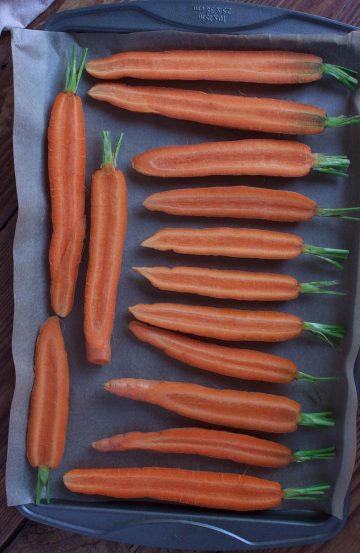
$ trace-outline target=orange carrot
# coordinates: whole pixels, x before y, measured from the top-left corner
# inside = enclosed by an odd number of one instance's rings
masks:
[[[183,416],[208,423],[240,429],[277,433],[295,432],[299,425],[312,426],[334,426],[331,412],[317,413],[302,413],[300,403],[283,396],[254,392],[214,389],[190,383],[161,381],[140,379],[123,378],[108,381],[105,385],[105,390],[119,396],[156,405]]]
[[[111,354],[110,342],[115,314],[116,293],[121,271],[122,255],[126,232],[127,218],[127,192],[124,174],[116,168],[117,156],[122,142],[123,134],[118,140],[114,153],[112,152],[109,132],[104,130],[103,135],[104,148],[101,169],[95,172],[92,179],[91,202],[91,224],[89,254],[89,262],[86,280],[84,315],[84,331],[86,339],[87,358],[90,362],[98,364],[110,364]]]
[[[322,133],[326,128],[360,123],[360,116],[343,116],[329,117],[322,108],[308,104],[304,104],[288,100],[265,98],[256,98],[239,95],[236,96],[203,92],[199,91],[149,86],[130,86],[123,83],[98,83],[88,91],[89,96],[97,100],[109,103],[117,107],[135,112],[159,114],[171,118],[191,121],[229,128],[272,133],[309,135]]]
[[[131,432],[114,436],[96,441],[92,445],[97,451],[104,452],[139,450],[149,450],[159,452],[171,453],[192,454],[228,460],[249,465],[276,468],[284,467],[293,462],[302,462],[314,459],[333,459],[335,455],[335,448],[331,447],[315,450],[304,450],[292,452],[290,448],[284,445],[268,440],[256,438],[252,436],[230,432],[197,428],[173,428],[157,432]]]
[[[172,251],[179,253],[198,255],[210,255],[241,258],[276,259],[293,259],[302,254],[310,254],[330,263],[338,268],[342,268],[340,261],[346,259],[349,254],[349,250],[328,248],[305,244],[302,238],[296,235],[283,232],[255,229],[219,227],[221,228],[163,228],[147,239],[142,242],[142,246],[162,251]]]
[[[242,139],[244,140],[216,142],[178,146],[170,146],[151,149],[135,156],[133,160],[133,168],[140,172],[147,175],[163,177],[191,177],[217,175],[259,175],[281,177],[301,177],[306,175],[312,170],[346,177],[350,161],[346,156],[338,155],[314,154],[308,145],[296,141],[265,139]]]
[[[296,379],[314,382],[318,380],[331,380],[337,377],[317,377],[298,371],[297,367],[290,359],[258,351],[229,347],[202,341],[174,332],[132,321],[128,327],[139,340],[158,348],[169,356],[188,365],[219,374],[247,380],[280,383],[290,383]]]
[[[278,342],[289,340],[300,336],[304,331],[308,331],[326,342],[331,343],[331,339],[343,339],[345,332],[344,327],[339,325],[305,322],[293,314],[268,311],[251,311],[212,307],[197,306],[172,303],[157,303],[153,304],[138,304],[129,308],[130,312],[140,321],[162,328],[220,340]]]
[[[65,485],[70,491],[91,495],[99,495],[118,498],[145,498],[175,502],[183,504],[212,508],[242,511],[253,510],[262,510],[277,507],[286,499],[320,499],[329,488],[327,484],[317,485],[306,488],[292,488],[282,489],[279,483],[242,474],[238,474],[185,470],[181,469],[156,467],[142,467],[144,468],[82,469],[75,469],[65,473],[63,480]]]
[[[219,187],[195,188],[171,190],[155,193],[148,197],[142,204],[151,211],[158,211],[173,215],[212,217],[226,217],[244,219],[255,219],[285,222],[296,222],[312,220],[315,216],[326,217],[333,217],[345,219],[357,219],[350,215],[360,211],[360,207],[340,208],[321,208],[317,206],[316,202],[308,197],[293,191],[275,190],[244,186],[223,186]]]
[[[75,95],[77,90],[87,55],[87,49],[84,50],[79,69],[76,69],[76,56],[74,47],[71,66],[68,63],[65,91],[58,94],[52,107],[48,131],[48,166],[51,201],[52,233],[49,255],[51,282],[51,304],[54,311],[57,315],[64,317],[68,315],[72,309],[79,265],[81,258],[85,233],[85,132],[84,117],[81,98]]]
[[[62,459],[65,446],[68,415],[69,374],[68,362],[63,337],[61,331],[58,317],[54,316],[47,319],[41,327],[36,343],[34,377],[34,382],[32,391],[27,434],[27,457],[31,466],[38,468],[38,476],[36,494],[36,504],[40,504],[42,488],[46,489],[47,502],[50,503],[50,470],[58,467]]]
[[[135,51],[123,52],[103,58],[91,60],[86,64],[86,69],[92,76],[102,79],[118,79],[126,77],[155,80],[203,80],[258,83],[271,84],[294,84],[311,82],[319,80],[325,75],[330,75],[337,79],[350,89],[354,89],[357,84],[356,71],[332,64],[324,63],[321,57],[311,54],[282,51],[258,51],[174,50],[159,52]]]

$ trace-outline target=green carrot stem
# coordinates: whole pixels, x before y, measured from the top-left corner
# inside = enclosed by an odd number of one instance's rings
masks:
[[[336,376],[322,376],[324,377],[311,375],[310,374],[302,372],[303,371],[298,371],[297,376],[297,380],[302,381],[314,382],[323,381],[332,381],[337,380],[340,378]]]
[[[360,122],[360,116],[358,115],[353,116],[349,116],[339,115],[341,116],[330,117],[326,117],[325,120],[325,128],[338,127],[339,127],[351,124],[359,124]]]
[[[325,495],[325,492],[330,489],[330,485],[326,484],[317,484],[309,487],[299,488],[287,488],[283,490],[284,495],[284,499],[295,499],[299,500],[318,499]]]
[[[38,469],[37,483],[36,490],[36,496],[35,501],[36,505],[40,505],[43,490],[45,489],[47,503],[50,504],[50,469],[44,466],[40,466]]]
[[[340,291],[328,290],[328,287],[338,285],[339,281],[334,280],[332,281],[315,281],[304,283],[300,283],[300,293],[309,293],[335,295],[345,295],[345,293]]]
[[[334,459],[336,456],[336,451],[335,446],[331,446],[331,447],[319,449],[309,450],[300,450],[293,452],[292,457],[292,462],[305,462],[310,460],[321,459]]]
[[[335,425],[335,422],[333,418],[333,414],[330,410],[326,412],[306,413],[301,413],[298,417],[297,424],[301,426],[318,427],[331,427]]]
[[[68,60],[66,70],[66,78],[65,91],[68,92],[76,93],[83,71],[85,64],[86,57],[88,52],[88,48],[84,48],[79,67],[79,69],[77,69],[76,49],[73,47],[72,51],[72,55],[71,64]]]
[[[312,168],[318,172],[341,176],[348,177],[348,170],[350,165],[350,161],[347,156],[343,155],[314,154],[315,160]]]
[[[345,335],[345,329],[343,325],[328,324],[308,322],[303,322],[303,330],[311,333],[317,337],[321,340],[327,343],[332,346],[334,345],[334,340],[337,341],[343,339]]]
[[[303,253],[313,255],[331,264],[340,269],[343,269],[343,265],[338,260],[346,260],[349,254],[350,253],[348,249],[339,249],[320,247],[307,244],[304,244],[303,249]]]
[[[360,212],[360,207],[349,207],[347,208],[317,208],[316,215],[322,217],[331,217],[349,220],[355,220],[360,221],[360,217],[352,217],[347,214],[356,212],[354,213]]]
[[[324,63],[322,67],[323,71],[323,74],[332,76],[351,90],[355,89],[358,83],[356,76],[358,75],[357,71],[351,69],[336,65]]]
[[[103,158],[101,167],[108,165],[112,165],[116,168],[118,154],[124,138],[124,133],[121,133],[119,137],[114,151],[112,149],[111,140],[109,131],[104,130],[102,133],[103,137]]]

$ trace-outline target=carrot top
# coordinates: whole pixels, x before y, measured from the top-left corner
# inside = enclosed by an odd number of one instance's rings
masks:
[[[77,62],[76,51],[75,46],[73,46],[72,53],[71,63],[67,60],[66,73],[65,92],[71,92],[75,95],[82,75],[85,64],[86,57],[88,52],[88,48],[84,48],[79,67],[77,70]]]
[[[117,166],[117,159],[119,151],[123,142],[124,134],[125,133],[121,133],[116,144],[114,152],[112,149],[111,139],[110,135],[110,131],[105,130],[102,132],[103,140],[103,158],[101,168],[111,165],[115,167]]]

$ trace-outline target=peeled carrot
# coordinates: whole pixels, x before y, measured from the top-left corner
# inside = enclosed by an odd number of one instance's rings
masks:
[[[229,95],[201,92],[201,91],[149,86],[130,86],[123,83],[98,83],[88,91],[89,96],[95,99],[109,103],[117,107],[135,112],[159,114],[171,118],[191,121],[229,128],[271,133],[312,135],[321,133],[327,128],[360,123],[360,115],[328,117],[324,109],[319,107],[287,100],[266,98],[257,98],[240,95]]]
[[[130,330],[138,339],[159,349],[169,356],[188,365],[215,373],[242,379],[278,383],[289,383],[295,380],[306,380],[311,382],[336,379],[336,377],[317,377],[298,371],[297,366],[289,359],[275,355],[258,351],[224,346],[194,339],[184,335],[134,321],[129,324]]]
[[[135,270],[150,281],[152,285],[162,290],[196,294],[211,297],[225,299],[233,299],[243,301],[282,301],[295,299],[304,293],[317,293],[342,295],[342,293],[327,289],[328,287],[338,284],[338,281],[319,281],[300,283],[291,275],[231,270],[222,270],[192,267],[134,267]]]
[[[313,82],[319,80],[325,75],[331,75],[352,90],[357,86],[356,71],[336,65],[324,63],[321,57],[311,54],[283,51],[256,51],[174,50],[159,52],[135,51],[123,52],[103,58],[91,60],[86,64],[86,69],[92,76],[102,79],[118,79],[126,77],[155,80],[203,80],[258,83],[271,84],[293,84]]]
[[[31,398],[27,435],[27,458],[32,467],[38,467],[38,476],[36,492],[36,504],[40,503],[43,487],[46,491],[47,504],[50,502],[50,470],[58,467],[62,459],[65,445],[68,415],[69,371],[66,351],[58,317],[54,316],[49,318],[43,323],[37,339],[35,353],[34,381]]]
[[[128,309],[138,320],[158,327],[221,340],[238,341],[248,341],[281,342],[299,337],[304,331],[308,331],[326,342],[331,343],[331,339],[343,339],[345,332],[344,327],[340,325],[306,322],[293,314],[268,311],[251,311],[212,307],[197,306],[172,303],[157,303],[153,304],[138,304]]]
[[[331,412],[315,413],[302,413],[300,403],[283,396],[254,392],[214,389],[190,383],[161,381],[140,379],[123,378],[107,381],[104,389],[119,396],[156,405],[183,416],[208,423],[240,429],[277,433],[293,432],[301,425],[318,427],[325,426],[334,426]]]
[[[68,315],[72,309],[79,265],[81,258],[85,233],[85,130],[84,117],[81,98],[75,95],[77,90],[84,66],[87,53],[87,48],[84,52],[77,72],[75,48],[73,49],[72,64],[68,64],[65,91],[58,94],[52,106],[48,131],[48,166],[51,201],[51,214],[53,231],[50,245],[49,256],[51,283],[51,307],[57,315],[64,317]]]
[[[345,155],[314,154],[308,145],[296,141],[265,139],[242,139],[244,140],[215,142],[177,146],[170,146],[151,149],[135,156],[132,161],[134,169],[146,175],[164,177],[192,177],[216,175],[259,175],[281,177],[301,177],[307,175],[312,170],[346,177],[350,161]]]
[[[310,254],[330,263],[338,268],[342,268],[340,261],[347,259],[350,250],[327,248],[305,244],[302,238],[296,235],[283,232],[255,229],[219,227],[217,228],[163,228],[147,239],[142,242],[142,246],[162,251],[173,251],[177,253],[200,255],[210,255],[230,257],[260,259],[293,259],[302,254]]]
[[[292,488],[282,489],[279,483],[242,474],[238,474],[185,470],[181,469],[156,467],[142,467],[144,468],[86,469],[75,469],[65,473],[63,480],[65,485],[70,491],[91,495],[100,495],[118,498],[145,498],[169,501],[202,507],[242,511],[253,510],[262,510],[277,507],[286,499],[320,499],[330,487],[325,484],[302,488]]]
[[[297,222],[310,220],[317,216],[324,217],[334,217],[344,219],[358,219],[351,216],[352,212],[360,212],[360,207],[336,208],[319,208],[316,202],[308,197],[293,191],[275,190],[244,186],[222,186],[218,187],[197,188],[170,190],[156,193],[146,198],[143,204],[146,208],[152,211],[158,211],[173,215],[212,217],[225,217],[247,219],[255,219],[285,222]]]
[[[127,218],[127,192],[124,174],[116,168],[117,156],[122,142],[123,134],[118,140],[114,153],[112,152],[109,132],[104,130],[103,135],[104,148],[101,169],[95,172],[92,179],[91,200],[91,224],[89,254],[89,262],[86,280],[84,315],[84,331],[86,339],[87,360],[97,364],[109,364],[111,357],[111,351],[110,342],[115,314],[116,294],[121,271],[122,255],[126,232]]]
[[[293,462],[302,462],[317,459],[335,459],[335,447],[312,450],[304,450],[292,452],[290,448],[285,445],[268,440],[256,438],[252,436],[230,432],[197,428],[173,428],[157,432],[131,432],[114,436],[96,441],[92,445],[97,451],[104,452],[139,450],[149,450],[168,453],[192,454],[228,460],[249,465],[276,468],[284,467]]]

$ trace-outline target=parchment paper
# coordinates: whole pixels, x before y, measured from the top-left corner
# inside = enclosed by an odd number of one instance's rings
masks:
[[[250,184],[295,190],[310,195],[322,207],[360,206],[359,159],[360,128],[328,129],[323,135],[300,138],[316,152],[348,154],[353,162],[349,180],[314,173],[304,179],[223,178],[164,180],[141,176],[131,169],[131,157],[151,147],[247,137],[255,134],[168,119],[158,116],[126,112],[88,98],[86,92],[94,80],[85,74],[78,91],[84,102],[87,138],[87,208],[90,200],[90,176],[102,161],[101,130],[110,128],[114,140],[122,130],[126,138],[119,157],[119,165],[126,173],[129,201],[129,221],[112,344],[112,364],[106,367],[94,366],[86,362],[82,323],[85,272],[87,265],[87,241],[85,246],[76,293],[75,308],[62,324],[71,368],[70,415],[65,455],[61,465],[52,475],[52,497],[60,499],[90,501],[89,497],[72,495],[62,485],[62,474],[71,468],[158,465],[208,470],[240,471],[280,481],[283,486],[303,486],[318,482],[329,482],[333,488],[325,500],[317,503],[296,503],[295,507],[314,508],[342,517],[344,500],[354,465],[356,433],[355,418],[357,399],[352,369],[359,347],[359,295],[357,286],[359,269],[359,225],[355,222],[320,219],[298,225],[172,217],[145,211],[141,203],[149,193],[178,186],[229,184]],[[75,35],[16,29],[13,34],[15,97],[14,150],[19,212],[14,249],[14,295],[15,309],[13,352],[16,370],[16,387],[11,414],[6,482],[8,505],[26,504],[34,500],[36,473],[27,463],[25,451],[27,415],[33,376],[33,351],[38,328],[50,313],[48,255],[50,232],[49,200],[46,164],[46,130],[52,101],[64,84],[65,56],[73,44],[89,48],[89,59],[125,50],[138,49],[202,48],[289,49],[321,54],[327,62],[360,69],[360,34],[355,32],[343,37],[332,35],[243,36],[203,35],[175,32],[130,34],[87,34]],[[215,387],[262,391],[287,395],[299,401],[305,412],[333,410],[337,425],[331,429],[301,428],[294,434],[267,437],[277,439],[295,449],[319,448],[335,444],[338,452],[336,460],[293,464],[282,470],[263,470],[200,457],[136,452],[101,454],[90,448],[91,441],[120,432],[157,430],[174,426],[192,426],[194,422],[150,405],[118,398],[103,391],[103,383],[111,378],[130,376],[195,382]],[[311,384],[298,382],[284,386],[239,381],[190,368],[137,341],[127,329],[130,318],[127,307],[136,303],[163,301],[260,309],[278,309],[298,315],[307,321],[346,324],[348,336],[339,348],[333,349],[306,335],[287,343],[270,345],[248,344],[244,346],[288,356],[298,363],[300,370],[319,375],[340,375],[340,381],[317,384],[317,393]],[[310,244],[332,247],[351,247],[351,255],[343,273],[319,260],[304,256],[290,262],[267,262],[185,256],[142,249],[139,243],[163,225],[182,226],[237,226],[271,228],[298,233]],[[292,274],[302,281],[340,278],[347,297],[304,296],[290,303],[240,305],[231,302],[157,291],[131,270],[132,266],[159,264],[266,270]],[[351,94],[333,79],[327,78],[320,82],[302,86],[277,87],[218,83],[179,83],[175,86],[231,93],[290,98],[323,106],[330,115],[359,113],[359,91]],[[292,508],[291,502],[285,502],[283,508]]]

